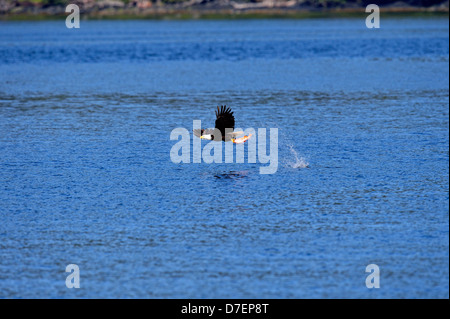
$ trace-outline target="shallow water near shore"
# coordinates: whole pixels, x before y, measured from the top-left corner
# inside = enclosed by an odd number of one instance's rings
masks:
[[[67,29],[63,21],[27,22],[0,22],[0,298],[445,298],[449,298],[449,173],[449,52],[448,19],[382,19],[380,30],[367,30],[363,19],[203,21],[82,21],[80,30]],[[193,120],[201,120],[206,127],[214,125],[214,108],[222,103],[232,107],[238,128],[278,128],[278,171],[270,176],[258,173],[262,163],[174,164],[170,157],[170,132],[179,126],[192,130]],[[370,263],[379,265],[381,289],[366,289],[366,267]],[[67,264],[79,265],[81,289],[66,289]]]

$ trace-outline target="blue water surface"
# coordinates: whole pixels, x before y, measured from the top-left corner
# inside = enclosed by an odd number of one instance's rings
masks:
[[[359,19],[204,21],[81,21],[81,29],[66,29],[64,21],[26,22],[0,22],[0,298],[449,298],[449,18],[382,19],[380,29],[366,29],[364,16]],[[237,128],[278,128],[278,168],[276,174],[259,174],[263,163],[173,163],[169,153],[177,141],[169,139],[174,128],[192,129],[194,120],[201,120],[205,127],[214,126],[214,108],[223,103],[233,108]],[[380,289],[366,288],[366,265],[377,264],[380,270]],[[80,289],[68,289],[65,284],[68,264],[80,266]]]

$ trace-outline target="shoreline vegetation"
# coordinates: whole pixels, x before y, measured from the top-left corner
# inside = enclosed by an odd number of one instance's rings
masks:
[[[402,1],[388,0],[0,0],[0,20],[34,20],[57,19],[68,16],[65,9],[68,4],[75,4],[79,6],[82,19],[228,19],[251,18],[308,18],[331,17],[350,17],[365,14],[365,7],[369,4],[377,4],[380,8],[380,13],[385,15],[406,16],[449,16],[449,0],[406,0]]]

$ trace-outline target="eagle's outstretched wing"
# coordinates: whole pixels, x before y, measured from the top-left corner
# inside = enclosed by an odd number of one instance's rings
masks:
[[[226,108],[228,107],[222,105],[220,108],[218,106],[216,112],[215,110],[216,115],[215,128],[220,130],[222,136],[225,136],[225,129],[228,128],[234,130],[235,124],[235,120],[233,114],[233,113],[230,108]]]

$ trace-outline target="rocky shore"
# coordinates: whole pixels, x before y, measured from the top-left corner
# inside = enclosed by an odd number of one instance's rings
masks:
[[[375,3],[386,13],[436,13],[449,14],[449,0],[411,0],[403,1],[381,0],[0,0],[0,19],[9,19],[22,18],[26,19],[41,18],[48,18],[65,15],[65,9],[68,4],[77,4],[85,18],[162,18],[166,17],[183,18],[208,18],[232,16],[286,16],[299,17],[360,13],[368,4]]]

